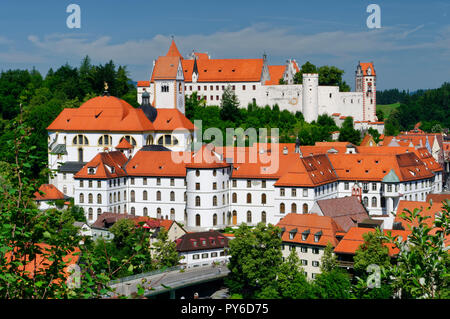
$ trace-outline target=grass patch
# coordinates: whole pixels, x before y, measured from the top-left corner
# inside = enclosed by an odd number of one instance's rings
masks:
[[[383,113],[385,118],[389,117],[389,116],[392,111],[400,106],[400,103],[398,102],[396,103],[385,105],[378,105],[376,106],[377,110],[381,110]]]

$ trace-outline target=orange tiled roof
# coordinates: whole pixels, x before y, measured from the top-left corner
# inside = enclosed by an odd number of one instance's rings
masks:
[[[35,259],[22,261],[24,265],[19,267],[20,270],[24,270],[28,275],[31,279],[36,273],[40,274],[39,273],[50,267],[53,261],[48,260],[45,256],[46,254],[50,254],[52,246],[44,243],[40,243],[35,245],[41,250],[42,254],[36,254]],[[62,258],[62,260],[66,265],[63,270],[66,277],[70,275],[69,267],[77,263],[79,258],[78,254],[80,251],[80,249],[76,247],[73,251],[67,251],[67,255]],[[12,252],[8,251],[5,255],[5,259],[10,260]],[[18,250],[14,247],[14,251]],[[52,283],[56,283],[55,281]]]
[[[101,96],[90,99],[78,108],[65,108],[58,116],[47,128],[47,130],[54,131],[76,131],[80,132],[87,131],[118,131],[127,132],[132,131],[139,132],[155,130],[154,126],[147,118],[142,110],[133,107],[124,100],[110,96]]]
[[[369,62],[370,63],[360,63],[362,71],[363,71],[363,75],[368,75],[367,73],[367,69],[370,67],[372,71],[372,75],[376,75],[376,74],[373,64]]]
[[[195,55],[197,59],[209,59],[209,57],[207,53],[204,53],[194,52],[194,56]]]
[[[400,181],[407,181],[428,178],[432,178],[434,175],[430,169],[422,163],[415,153],[393,154],[370,154],[358,153],[356,154],[329,154],[329,158],[337,174],[341,180],[379,181],[380,181],[393,169]]]
[[[162,151],[147,151],[142,149],[136,153],[130,161],[126,165],[126,171],[129,176],[160,176],[181,177],[185,177],[186,173],[185,165],[183,162],[179,163],[173,160],[172,156],[176,156],[180,152]]]
[[[57,189],[54,185],[50,184],[44,184],[39,187],[39,191],[35,192],[34,195],[34,199],[37,201],[44,201],[51,200],[64,199],[65,197],[63,193]],[[39,192],[40,192],[44,193],[43,194],[42,196]]]
[[[267,81],[263,84],[268,85],[277,85],[279,84],[279,80],[283,78],[283,75],[286,69],[286,66],[284,65],[271,65],[273,66],[268,66],[270,76],[270,80]]]
[[[173,131],[179,129],[186,129],[192,131],[196,129],[193,123],[182,113],[178,109],[170,108],[157,108],[157,117],[153,123],[155,130],[160,131]]]
[[[320,246],[326,246],[330,242],[335,247],[339,241],[336,238],[336,233],[343,231],[330,216],[321,216],[314,214],[302,214],[290,213],[280,220],[276,226],[280,228],[285,228],[281,238],[283,242],[292,243],[306,244]],[[314,235],[322,232],[319,241],[315,243]],[[306,240],[302,240],[302,233],[310,231],[307,237]],[[289,233],[294,230],[297,230],[292,240]]]
[[[214,152],[214,148],[212,144],[204,145],[196,152],[192,154],[190,162],[186,164],[186,168],[223,168],[231,166],[223,159],[222,155]]]
[[[162,56],[157,59],[154,69],[153,69],[151,81],[158,80],[163,80],[176,79],[177,75],[178,67],[180,62],[180,58],[175,56]]]
[[[412,223],[408,221],[401,218],[400,214],[406,209],[410,210],[411,212],[415,209],[421,209],[421,216],[426,216],[431,217],[424,221],[428,226],[432,227],[435,217],[436,213],[442,211],[443,207],[442,203],[438,201],[434,203],[430,206],[429,202],[410,201],[400,200],[396,213],[395,222],[400,222],[403,226],[405,230],[411,230],[411,227],[418,227],[417,221]]]
[[[115,148],[118,149],[131,149],[134,147],[124,138],[122,138],[120,142]]]
[[[375,232],[375,229],[371,228],[352,227],[344,236],[334,250],[335,253],[349,254],[354,255],[356,251],[364,241],[363,234],[371,232]],[[401,236],[403,241],[405,241],[411,232],[403,230],[382,230],[386,235],[389,231],[392,236]],[[398,249],[394,249],[393,244],[385,244],[389,250],[389,255],[393,256],[398,253]]]
[[[425,146],[421,148],[416,148],[415,152],[421,160],[426,166],[434,172],[436,172],[443,171],[443,167],[437,162]]]
[[[138,216],[140,217],[134,217],[132,218],[136,225],[143,222],[144,223],[143,227],[146,228],[150,228],[152,229],[162,227],[166,230],[168,231],[172,226],[174,222],[173,220],[165,219],[160,219],[143,216]]]
[[[259,82],[261,78],[263,66],[263,59],[197,59],[196,61],[199,74],[198,77],[197,82]],[[183,60],[182,62],[184,77],[186,83],[192,82],[192,76],[194,65],[194,60]]]
[[[138,81],[137,84],[138,87],[149,87],[150,85],[150,81]]]
[[[172,38],[172,41],[168,51],[166,55],[168,57],[177,57],[183,59],[183,58],[178,49],[176,45],[174,40]]]
[[[79,171],[74,175],[74,178],[101,179],[107,179],[119,177],[126,176],[126,173],[124,169],[124,165],[128,160],[122,152],[118,151],[111,152],[103,152],[99,153]],[[95,169],[95,173],[89,174],[91,168]]]

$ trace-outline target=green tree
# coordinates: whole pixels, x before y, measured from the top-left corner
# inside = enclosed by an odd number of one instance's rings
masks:
[[[351,282],[348,274],[344,271],[338,268],[328,272],[323,272],[317,275],[313,282],[313,289],[315,298],[326,299],[346,299],[350,298]]]
[[[239,102],[237,97],[232,88],[228,85],[223,92],[222,97],[220,108],[220,118],[225,121],[229,120],[238,124],[240,111],[239,110]]]
[[[180,257],[176,249],[176,243],[172,241],[169,241],[168,236],[168,232],[165,228],[161,228],[157,235],[157,241],[153,245],[155,257],[154,258],[158,264],[158,267],[172,267],[178,265]]]
[[[242,294],[244,298],[254,298],[264,287],[268,287],[276,280],[278,267],[282,262],[281,246],[280,229],[272,225],[265,225],[260,223],[253,229],[243,223],[235,232],[235,238],[230,243],[230,253],[231,257],[228,266],[230,272],[225,281],[232,294],[237,293]]]
[[[360,145],[359,144],[361,140],[361,136],[360,132],[354,129],[353,124],[353,118],[351,117],[346,117],[344,121],[340,130],[340,132],[338,140],[341,141],[347,141],[356,145]]]
[[[328,272],[333,270],[337,268],[338,266],[336,254],[335,256],[333,252],[334,250],[333,245],[329,242],[328,241],[326,248],[325,246],[323,257],[322,255],[320,266],[321,272]]]
[[[450,235],[450,220],[449,216],[450,204],[450,201],[443,202],[443,208],[439,214],[436,214],[435,219],[431,226],[426,221],[431,216],[423,216],[422,209],[415,209],[412,211],[405,209],[399,216],[411,225],[416,225],[411,227],[411,233],[405,241],[397,236],[392,236],[389,231],[386,235],[378,230],[377,234],[399,251],[396,257],[396,263],[389,268],[387,272],[390,279],[394,292],[404,298],[450,298],[450,292],[449,268],[450,262],[448,251],[445,244],[446,237]]]
[[[295,250],[291,250],[291,252],[285,262],[282,263],[280,267],[278,272],[277,283],[280,296],[284,299],[304,299],[312,297],[312,289],[310,284],[307,280],[305,273],[302,267],[301,268],[300,260]]]

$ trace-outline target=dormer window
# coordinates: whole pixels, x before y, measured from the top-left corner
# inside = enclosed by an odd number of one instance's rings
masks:
[[[94,167],[89,167],[88,170],[88,174],[90,175],[94,175],[96,170],[95,169]]]
[[[295,228],[290,231],[289,232],[289,239],[292,240],[293,240],[297,232],[297,228]]]
[[[322,235],[322,231],[317,232],[314,236],[314,240],[315,242],[319,242],[320,239]]]
[[[309,229],[305,231],[302,233],[302,240],[305,241],[306,241],[309,234],[310,234],[310,230]]]

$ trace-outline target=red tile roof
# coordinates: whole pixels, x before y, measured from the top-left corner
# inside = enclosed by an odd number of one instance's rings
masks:
[[[196,152],[192,154],[190,162],[186,164],[186,168],[223,168],[231,166],[223,159],[221,154],[215,153],[213,144],[207,144],[209,145],[204,145]]]
[[[229,239],[218,231],[208,231],[206,232],[201,232],[187,233],[178,239],[176,241],[176,247],[177,251],[182,252],[203,250],[220,249],[228,246]]]
[[[168,151],[153,151],[139,150],[126,165],[126,170],[129,176],[153,176],[176,177],[185,177],[186,173],[185,163],[177,163],[172,156],[175,157],[181,153]]]
[[[193,123],[182,113],[178,109],[170,108],[157,108],[157,116],[153,124],[156,130],[161,131],[171,131],[184,129],[192,131],[196,129]]]
[[[115,148],[118,149],[131,149],[134,147],[124,138],[122,138],[120,142]]]
[[[141,109],[134,108],[124,100],[110,96],[101,96],[90,99],[78,108],[65,108],[58,116],[47,128],[47,130],[54,131],[75,131],[79,132],[88,131],[120,131],[125,132],[132,131],[139,132],[156,130],[155,128],[145,115]]]
[[[154,69],[153,69],[151,81],[158,80],[172,80],[177,78],[177,74],[178,68],[180,61],[180,57],[170,56],[162,56],[157,59]]]
[[[261,78],[263,66],[263,59],[198,59],[196,61],[199,74],[198,77],[197,82],[259,82]],[[194,65],[194,60],[183,60],[182,62],[185,81],[187,83],[192,82],[192,76]]]
[[[375,69],[374,68],[373,63],[372,63],[368,62],[370,63],[360,63],[362,71],[363,71],[363,75],[368,75],[367,73],[367,69],[370,67],[372,71],[371,75],[376,75]]]
[[[63,193],[57,189],[54,185],[50,184],[44,184],[39,187],[39,191],[35,192],[34,195],[34,199],[37,201],[46,201],[51,200],[64,199],[65,197]],[[41,196],[40,192],[44,193]]]
[[[113,178],[122,177],[127,175],[124,169],[124,165],[128,160],[122,152],[118,151],[111,152],[103,152],[99,153],[79,171],[74,175],[74,178],[79,179],[79,178],[96,179],[108,179]],[[93,168],[94,173],[89,174]]]
[[[149,87],[150,85],[150,81],[138,81],[137,84],[138,87]]]
[[[280,220],[276,226],[285,230],[284,231],[281,238],[283,242],[306,244],[320,246],[326,246],[330,242],[333,246],[333,247],[337,245],[338,241],[336,238],[336,233],[342,231],[342,230],[331,217],[325,216],[320,216],[313,214],[302,214],[290,213]],[[305,241],[303,240],[302,235],[303,231],[309,233]],[[315,241],[314,234],[321,234],[318,242]],[[290,239],[289,233],[295,231],[294,239]]]
[[[348,254],[354,255],[356,251],[364,241],[363,234],[371,232],[375,232],[375,229],[371,228],[352,227],[344,236],[334,250],[335,253]],[[390,232],[392,236],[401,236],[403,241],[405,241],[411,232],[403,230],[382,230],[386,235]],[[385,244],[389,250],[389,255],[393,256],[398,253],[398,249],[395,249],[392,244]]]
[[[283,78],[283,75],[286,69],[286,65],[271,65],[273,66],[268,66],[270,76],[270,80],[267,81],[263,84],[268,85],[277,85],[279,84],[279,80]]]
[[[172,38],[172,41],[168,51],[166,55],[168,57],[178,57],[182,59],[184,59],[183,58],[178,49],[176,45],[174,40]]]

